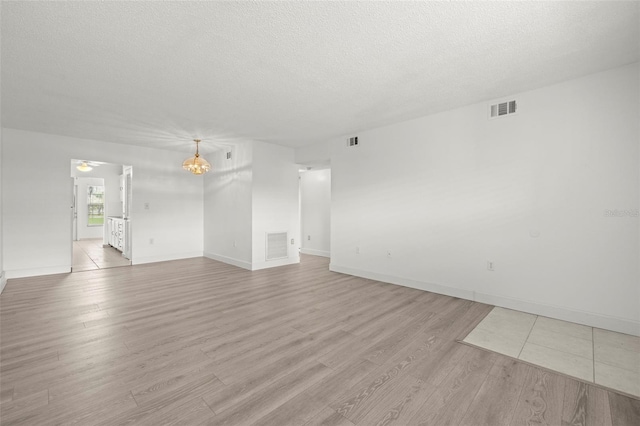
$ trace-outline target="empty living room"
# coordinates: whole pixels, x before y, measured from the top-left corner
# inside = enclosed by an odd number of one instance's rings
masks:
[[[37,1],[1,0],[0,9],[0,425],[194,425],[351,426],[486,425],[631,426],[640,424],[640,1]]]

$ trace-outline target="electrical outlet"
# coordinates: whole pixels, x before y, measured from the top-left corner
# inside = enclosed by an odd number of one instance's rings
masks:
[[[387,258],[392,258],[392,253],[389,251],[387,251]]]
[[[154,244],[154,238],[150,238],[149,240],[149,244],[152,245]]]
[[[309,234],[308,236],[308,241],[312,240],[311,239],[311,237]]]
[[[294,245],[294,240],[292,237],[290,244],[291,242],[291,245]]]
[[[495,266],[493,261],[487,261],[487,270],[490,271],[494,271],[494,268]]]

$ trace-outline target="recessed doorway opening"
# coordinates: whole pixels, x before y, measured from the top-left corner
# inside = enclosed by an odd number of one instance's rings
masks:
[[[71,256],[71,271],[75,272],[131,265],[132,242],[132,224],[130,209],[132,198],[132,167],[127,165],[113,164],[83,159],[72,159],[70,168],[72,197],[71,232],[72,245]]]

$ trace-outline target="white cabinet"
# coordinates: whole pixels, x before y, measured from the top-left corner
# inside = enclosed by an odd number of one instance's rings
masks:
[[[109,244],[113,247],[122,252],[126,252],[126,232],[127,228],[125,219],[119,218],[109,217],[108,220]]]

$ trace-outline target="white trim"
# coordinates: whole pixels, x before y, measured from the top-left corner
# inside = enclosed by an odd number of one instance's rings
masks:
[[[199,251],[198,252],[194,252],[176,253],[172,254],[162,255],[143,257],[135,257],[132,261],[132,265],[160,262],[184,259],[198,257],[202,257],[203,253]]]
[[[229,257],[208,252],[204,252],[204,257],[221,262],[249,270],[252,270],[250,262],[245,261],[238,259]]]
[[[72,268],[68,265],[64,266],[58,266],[35,268],[9,270],[5,271],[5,279],[9,279],[18,278],[48,275],[66,273],[70,273]]]
[[[251,263],[246,261],[217,254],[205,252],[204,257],[252,271],[293,264],[299,263],[300,261],[299,257],[291,258],[282,258],[282,259]]]
[[[576,323],[637,336],[640,336],[640,322],[627,319],[609,316],[591,312],[581,311],[565,307],[542,304],[535,302],[488,294],[480,293],[470,290],[462,289],[393,276],[342,266],[331,263],[328,269],[332,271],[374,280],[432,292],[492,305]]]
[[[424,282],[367,271],[338,265],[330,262],[329,269],[332,271],[360,277],[374,280],[403,286],[450,296],[469,300],[473,300],[473,292],[468,290],[445,286],[437,284]]]
[[[2,271],[0,275],[0,294],[1,294],[5,287],[7,282],[5,271]]]
[[[330,258],[330,252],[328,251],[318,250],[305,248],[301,248],[300,251],[301,253],[311,255],[320,256]]]
[[[285,258],[276,260],[272,260],[263,262],[256,262],[252,264],[251,270],[253,271],[270,268],[275,267],[282,266],[299,263],[300,261],[299,257],[295,257],[293,258]]]

